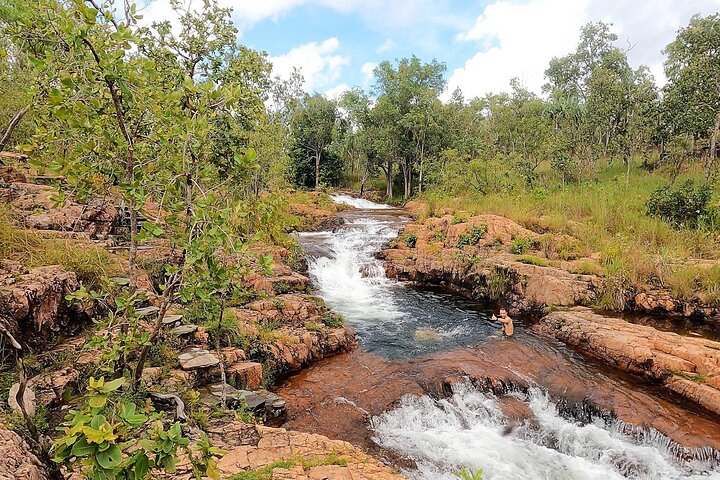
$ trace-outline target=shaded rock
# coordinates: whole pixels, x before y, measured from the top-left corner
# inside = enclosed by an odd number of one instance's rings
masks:
[[[48,340],[50,336],[63,330],[73,320],[78,318],[80,312],[68,304],[66,296],[80,287],[75,273],[64,270],[58,266],[46,266],[31,269],[28,273],[17,275],[6,275],[0,280],[5,286],[0,289],[0,317],[8,330],[18,339],[33,344],[40,344]]]
[[[156,306],[149,306],[147,307],[140,308],[135,310],[135,312],[138,317],[142,317],[153,316],[157,314],[160,310],[160,308]],[[163,320],[165,320],[166,316]]]
[[[6,166],[0,165],[0,179],[7,183],[26,183],[27,179],[25,175],[14,168],[10,166]]]
[[[684,336],[669,332],[660,331],[648,326],[632,324],[621,319],[602,316],[585,309],[564,312],[554,312],[544,317],[541,322],[532,327],[536,332],[554,337],[590,355],[606,361],[617,368],[662,382],[671,390],[715,413],[720,414],[720,343],[702,338]]]
[[[179,324],[183,317],[183,315],[179,314],[175,314],[173,315],[168,315],[164,316],[162,320],[162,324],[166,326],[174,326]]]
[[[60,369],[44,373],[32,378],[28,382],[28,387],[34,390],[36,397],[36,404],[40,406],[47,406],[53,403],[62,401],[65,392],[73,390],[77,388],[80,377],[80,373],[72,366],[68,366]]]
[[[194,347],[183,351],[178,357],[182,369],[187,370],[206,369],[218,365],[220,361],[216,355],[206,350]]]
[[[47,480],[47,475],[44,467],[38,459],[32,452],[27,443],[18,435],[0,425],[0,479],[7,480]]]

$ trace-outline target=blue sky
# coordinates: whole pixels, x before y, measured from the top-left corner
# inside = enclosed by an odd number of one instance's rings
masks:
[[[720,0],[217,0],[234,10],[233,19],[241,33],[241,42],[253,48],[268,52],[276,74],[286,78],[295,66],[300,69],[306,80],[305,89],[333,96],[352,86],[370,87],[372,67],[382,60],[392,60],[414,54],[427,61],[434,58],[447,63],[448,92],[459,86],[467,97],[508,90],[510,78],[518,77],[525,86],[539,93],[544,80],[543,73],[551,57],[565,55],[575,48],[580,27],[588,22],[601,20],[612,23],[619,38],[618,45],[629,49],[628,55],[633,65],[647,64],[660,84],[664,82],[661,50],[673,39],[678,28],[686,24],[693,13],[710,14],[720,10]],[[169,0],[152,0],[144,14],[152,20],[172,18]]]

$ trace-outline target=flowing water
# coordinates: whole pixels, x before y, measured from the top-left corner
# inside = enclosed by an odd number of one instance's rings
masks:
[[[621,375],[609,372],[596,362],[585,360],[556,342],[531,335],[520,322],[512,340],[499,338],[499,325],[489,319],[490,310],[442,292],[416,289],[385,278],[381,262],[374,257],[384,244],[395,238],[408,219],[399,210],[347,196],[334,196],[335,201],[359,208],[341,214],[346,223],[335,232],[304,233],[299,238],[308,253],[309,272],[319,294],[359,332],[360,351],[343,358],[329,359],[288,382],[281,394],[304,404],[297,415],[331,419],[342,433],[349,430],[350,415],[339,415],[338,411],[355,412],[360,423],[368,418],[373,442],[409,462],[405,473],[412,479],[440,480],[457,478],[451,472],[464,467],[483,470],[483,479],[553,480],[588,479],[720,479],[717,451],[706,448],[683,449],[653,428],[636,428],[598,409],[582,415],[562,406],[558,394],[602,404],[649,425],[670,424],[687,437],[697,436],[694,446],[700,446],[718,430],[717,418],[683,409]],[[445,374],[449,364],[478,379],[491,370],[500,371],[531,386],[507,393],[501,398],[475,388],[469,381],[455,383],[449,396],[441,399],[419,394],[429,382],[425,379]],[[506,402],[513,401],[523,414],[510,414]],[[407,392],[399,403],[384,396]]]

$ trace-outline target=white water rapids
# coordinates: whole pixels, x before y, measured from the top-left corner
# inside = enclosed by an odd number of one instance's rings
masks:
[[[427,397],[405,397],[398,407],[372,419],[375,443],[415,462],[418,468],[403,473],[414,480],[449,480],[457,478],[452,472],[465,467],[483,470],[483,480],[611,480],[627,478],[638,480],[720,479],[717,462],[703,460],[681,460],[674,445],[656,431],[630,432],[619,422],[601,420],[583,424],[560,414],[556,405],[541,389],[533,387],[525,394],[511,393],[532,412],[532,421],[522,423],[507,435],[502,435],[510,420],[503,414],[499,400],[491,394],[480,392],[467,383],[456,387],[451,398],[437,400]],[[346,217],[347,223],[334,232],[302,233],[301,240],[310,253],[309,271],[321,296],[358,331],[364,349],[392,357],[407,358],[428,352],[426,347],[412,337],[417,328],[431,329],[439,334],[436,349],[449,349],[459,345],[453,335],[469,342],[478,342],[498,329],[481,313],[469,311],[451,304],[442,305],[443,298],[403,287],[385,277],[381,262],[373,257],[383,244],[395,238],[402,223],[398,218],[383,211],[390,207],[344,195],[335,195],[334,201],[370,211],[364,212],[351,211]]]

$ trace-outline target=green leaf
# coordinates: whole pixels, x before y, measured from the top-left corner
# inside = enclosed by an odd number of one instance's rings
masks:
[[[117,445],[113,445],[104,452],[99,452],[96,456],[96,460],[100,466],[106,469],[111,470],[118,467],[122,460],[122,453]]]
[[[145,454],[141,453],[137,457],[135,464],[135,478],[138,480],[144,479],[147,475],[149,470],[149,459]]]
[[[72,447],[71,452],[72,456],[79,457],[86,457],[96,452],[97,446],[88,444],[85,438],[80,438]]]
[[[105,385],[101,387],[101,391],[105,393],[109,393],[115,391],[125,384],[125,378],[122,377],[106,383],[105,384]]]
[[[107,395],[102,394],[100,395],[93,395],[89,397],[88,403],[91,408],[102,408],[107,402]]]

